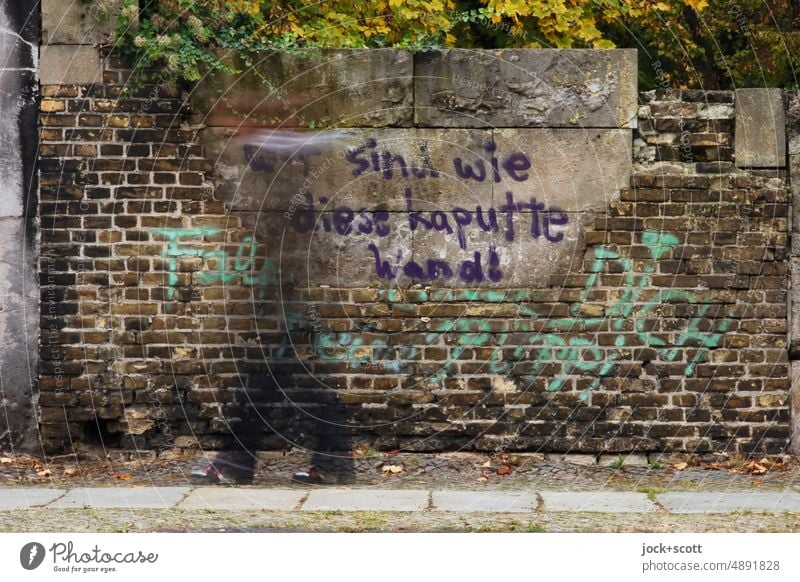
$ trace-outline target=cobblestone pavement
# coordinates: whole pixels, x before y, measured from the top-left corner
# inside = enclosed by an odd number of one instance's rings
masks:
[[[723,456],[703,458],[689,455],[656,456],[636,455],[625,457],[609,455],[597,458],[587,455],[502,454],[492,455],[465,453],[430,454],[394,454],[365,451],[350,458],[330,458],[320,470],[325,485],[349,484],[354,486],[399,489],[515,489],[526,487],[580,491],[635,491],[639,489],[667,490],[746,489],[763,490],[800,486],[800,464],[788,457],[753,460]],[[215,483],[214,479],[204,480],[191,475],[193,469],[205,466],[217,456],[213,453],[167,451],[159,456],[151,452],[108,451],[86,448],[78,454],[45,459],[0,453],[0,487],[43,485],[62,488],[120,485],[139,486],[187,486]],[[312,455],[300,452],[258,453],[252,478],[247,484],[269,487],[304,487],[291,481],[293,474],[311,467]]]

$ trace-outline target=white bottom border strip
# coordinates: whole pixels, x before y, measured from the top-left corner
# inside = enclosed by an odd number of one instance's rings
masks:
[[[590,576],[593,581],[670,580],[797,580],[800,572],[797,545],[800,540],[795,534],[455,534],[220,533],[216,534],[25,534],[0,534],[0,570],[3,580],[42,580],[87,579],[141,582],[151,576],[171,576],[176,582],[233,580],[318,582],[337,581],[395,581],[451,580],[466,581],[562,579]]]

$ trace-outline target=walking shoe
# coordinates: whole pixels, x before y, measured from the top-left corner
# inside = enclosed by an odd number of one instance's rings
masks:
[[[231,483],[212,463],[205,467],[196,467],[191,472],[191,476],[199,477],[210,480],[216,480],[221,483]]]
[[[291,481],[304,484],[320,484],[324,481],[320,473],[316,469],[315,467],[311,467],[308,471],[301,471],[297,472],[293,475]]]

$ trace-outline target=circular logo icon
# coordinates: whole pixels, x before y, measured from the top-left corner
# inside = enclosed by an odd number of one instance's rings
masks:
[[[43,545],[37,542],[30,542],[23,546],[20,553],[20,562],[23,568],[27,570],[33,570],[41,565],[45,557],[45,549]]]

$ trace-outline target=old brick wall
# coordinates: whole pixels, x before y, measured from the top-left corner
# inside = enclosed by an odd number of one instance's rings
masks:
[[[98,440],[111,447],[226,447],[238,440],[251,448],[350,448],[356,446],[423,451],[455,450],[781,452],[788,444],[787,298],[789,206],[785,164],[778,155],[742,165],[736,130],[747,94],[667,92],[639,94],[638,120],[615,114],[596,123],[629,133],[633,155],[629,185],[605,194],[605,203],[564,209],[575,229],[569,252],[552,261],[533,246],[511,255],[525,264],[511,283],[485,277],[486,285],[377,279],[369,254],[359,258],[363,271],[341,271],[329,282],[312,277],[338,263],[303,262],[296,224],[283,208],[248,207],[248,193],[236,197],[240,177],[218,173],[225,156],[218,144],[232,134],[191,124],[189,104],[157,85],[124,95],[128,69],[118,58],[104,56],[96,77],[78,85],[65,81],[43,84],[40,174],[41,272],[49,287],[41,302],[40,399],[42,437],[50,451]],[[452,128],[454,115],[480,117],[480,104],[457,99],[436,105],[438,114],[414,118],[414,100],[401,90],[386,109],[397,108],[400,117],[376,117],[356,125],[384,132],[386,126]],[[356,248],[345,246],[340,260],[352,262]],[[253,154],[244,164],[251,169],[263,159]],[[290,163],[302,168],[307,161],[290,156]],[[540,127],[529,118],[512,123]]]

